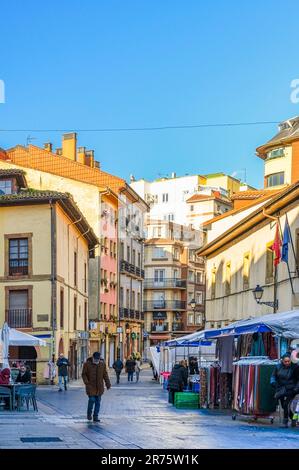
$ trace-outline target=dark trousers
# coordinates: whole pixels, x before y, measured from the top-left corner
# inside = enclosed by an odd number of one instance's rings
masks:
[[[87,414],[89,415],[87,416],[92,416],[92,412],[93,413],[93,417],[98,417],[99,411],[100,410],[101,396],[99,395],[97,396],[89,396]],[[93,409],[94,407],[94,411]]]
[[[279,399],[281,405],[283,409],[283,416],[284,420],[288,421],[289,418],[292,419],[293,414],[290,410],[290,404],[293,398],[294,397],[287,396],[285,396]]]
[[[175,393],[179,391],[174,389],[169,389],[169,393],[168,402],[172,404],[174,404],[175,398]]]
[[[120,382],[120,377],[121,371],[116,371],[116,374],[117,384],[121,383]]]
[[[133,383],[133,379],[134,371],[129,371],[128,374],[128,381],[132,381]]]

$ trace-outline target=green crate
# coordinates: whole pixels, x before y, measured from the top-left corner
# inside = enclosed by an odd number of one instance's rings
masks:
[[[198,409],[199,407],[199,403],[191,402],[183,402],[179,403],[176,403],[175,405],[176,409]]]
[[[183,393],[185,392],[176,392],[175,395],[175,405],[178,403],[189,403],[193,404],[193,403],[198,405],[199,401],[199,394],[191,392]]]

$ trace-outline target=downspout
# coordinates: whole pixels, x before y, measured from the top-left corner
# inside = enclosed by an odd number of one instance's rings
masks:
[[[55,332],[57,328],[56,319],[57,321],[57,313],[56,309],[57,305],[56,280],[56,271],[57,267],[56,260],[56,224],[55,211],[52,200],[51,198],[49,202],[50,206],[51,228],[51,315],[52,337],[52,361],[55,362],[55,351],[56,347],[55,340]]]

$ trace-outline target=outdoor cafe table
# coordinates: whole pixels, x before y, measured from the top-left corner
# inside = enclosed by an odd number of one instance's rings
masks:
[[[14,410],[16,407],[16,392],[17,388],[25,384],[19,383],[12,383],[10,384],[1,384],[0,386],[2,387],[6,387],[11,389],[12,393],[12,409]]]

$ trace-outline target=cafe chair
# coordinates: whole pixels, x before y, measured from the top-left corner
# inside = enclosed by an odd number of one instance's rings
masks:
[[[34,411],[38,411],[37,403],[35,395],[36,387],[35,385],[29,384],[27,385],[22,385],[17,389],[16,394],[17,406],[17,410],[20,411],[24,402],[26,402],[27,410],[29,410],[30,403],[31,401]]]
[[[9,408],[11,412],[12,410],[12,394],[10,388],[6,387],[0,386],[0,399],[5,398],[9,398]]]

